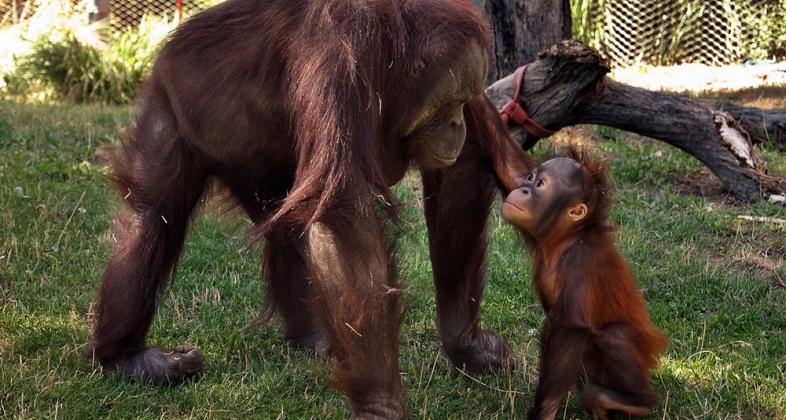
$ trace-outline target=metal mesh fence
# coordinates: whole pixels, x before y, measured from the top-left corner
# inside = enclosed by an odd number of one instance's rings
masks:
[[[30,17],[35,12],[36,4],[33,0],[0,0],[0,27],[21,22]]]
[[[591,40],[595,47],[601,49],[616,65],[629,65],[639,61],[654,64],[664,64],[694,62],[717,65],[739,62],[751,58],[772,58],[786,56],[786,1],[782,0],[604,0],[595,3],[589,12],[588,23],[598,29]]]
[[[110,18],[110,23],[113,28],[118,29],[139,25],[142,17],[148,15],[172,18],[178,13],[178,5],[176,0],[109,0]],[[182,10],[184,17],[221,2],[221,0],[182,0]]]
[[[148,15],[172,18],[178,13],[178,0],[61,0],[54,2],[64,4],[82,4],[92,14],[102,14],[101,9],[106,9],[102,12],[108,14],[110,24],[113,29],[121,29],[138,25],[144,16]],[[53,0],[0,0],[0,27],[22,22],[33,17],[37,9],[44,3],[54,3]],[[182,0],[182,11],[184,17],[221,2],[223,0]]]

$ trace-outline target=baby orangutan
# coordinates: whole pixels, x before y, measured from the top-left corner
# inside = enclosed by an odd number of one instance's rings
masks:
[[[588,159],[585,153],[571,151],[571,157],[560,157],[546,161],[527,174],[522,184],[508,195],[502,209],[502,216],[521,230],[533,246],[535,255],[534,286],[547,316],[541,337],[541,359],[539,384],[534,405],[529,414],[531,419],[553,419],[560,404],[576,383],[583,369],[588,375],[589,383],[583,395],[583,406],[603,420],[608,418],[608,410],[639,416],[647,415],[659,399],[650,381],[650,371],[657,363],[659,354],[667,345],[666,337],[650,322],[644,301],[636,287],[635,280],[613,242],[612,228],[608,221],[609,198],[605,164]],[[507,179],[522,179],[521,173],[513,176]]]

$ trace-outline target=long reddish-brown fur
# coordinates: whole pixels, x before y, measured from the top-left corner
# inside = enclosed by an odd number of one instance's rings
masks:
[[[610,190],[608,185],[606,162],[592,158],[585,149],[570,149],[569,157],[580,164],[581,176],[578,201],[588,204],[587,216],[567,231],[549,232],[538,238],[524,232],[525,238],[534,249],[534,286],[547,316],[541,341],[541,360],[540,383],[530,418],[553,418],[559,404],[576,382],[581,368],[587,372],[591,383],[600,385],[605,392],[619,393],[628,405],[638,407],[650,407],[659,400],[649,380],[649,373],[657,364],[659,354],[667,347],[667,338],[651,323],[645,304],[630,270],[614,244],[613,229],[609,222]]]
[[[146,338],[159,297],[178,260],[191,216],[211,179],[224,184],[254,222],[253,235],[265,240],[264,259],[270,305],[284,317],[288,337],[307,345],[327,344],[337,359],[337,386],[349,396],[354,414],[396,417],[406,414],[398,364],[399,292],[392,253],[384,240],[390,234],[384,214],[392,214],[396,206],[384,168],[387,164],[407,164],[411,156],[385,154],[385,146],[396,144],[416,112],[432,99],[437,81],[451,73],[451,66],[473,42],[488,53],[490,38],[488,26],[469,0],[229,0],[184,22],[163,46],[142,96],[134,129],[124,141],[113,165],[115,184],[128,205],[116,222],[117,245],[103,275],[92,356],[109,368],[146,352]],[[498,124],[494,107],[481,95],[465,105],[468,137],[456,164],[448,168],[423,170],[423,180],[441,336],[447,354],[455,364],[480,369],[501,364],[511,355],[503,339],[478,327],[478,310],[484,285],[483,267],[486,247],[486,218],[495,193],[494,162],[510,140]]]
[[[611,205],[611,193],[607,177],[607,165],[605,161],[594,159],[586,149],[570,148],[567,155],[583,167],[589,214],[572,239],[581,243],[574,248],[586,254],[579,257],[588,263],[580,268],[583,274],[581,281],[585,284],[584,312],[588,326],[595,327],[610,323],[623,322],[638,326],[641,337],[635,342],[641,362],[649,369],[657,365],[658,355],[667,347],[667,340],[660,330],[651,323],[645,303],[637,287],[637,283],[628,266],[614,244],[614,228],[609,223],[609,209]],[[571,290],[562,290],[560,267],[556,262],[568,252],[563,243],[554,243],[547,240],[535,245],[535,286],[541,299],[549,300],[563,293],[578,293]],[[553,294],[546,291],[541,279],[555,278],[557,283]]]

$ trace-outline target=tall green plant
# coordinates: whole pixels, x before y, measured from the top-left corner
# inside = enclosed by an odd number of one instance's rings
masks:
[[[701,32],[701,17],[705,12],[705,6],[701,0],[680,0],[678,4],[678,13],[663,14],[663,19],[658,27],[652,40],[648,40],[648,46],[652,51],[649,61],[658,65],[664,65],[676,63],[683,59],[686,52],[686,42],[691,36]],[[664,20],[670,18],[674,20],[668,21]]]
[[[139,27],[112,34],[102,49],[84,41],[83,43],[73,31],[66,31],[60,36],[44,36],[34,44],[32,53],[19,59],[17,70],[11,78],[10,86],[19,86],[15,90],[31,89],[38,85],[43,85],[53,90],[59,98],[75,102],[94,102],[120,104],[129,102],[135,97],[142,82],[150,70],[159,43],[170,27],[165,21],[145,18]]]
[[[604,12],[606,0],[571,0],[572,28],[572,33],[574,38],[583,42],[597,49],[602,48],[602,42],[604,33],[606,28],[602,17]]]

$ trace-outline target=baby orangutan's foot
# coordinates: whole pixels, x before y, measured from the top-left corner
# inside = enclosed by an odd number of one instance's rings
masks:
[[[131,381],[141,381],[167,385],[179,383],[191,377],[198,375],[203,369],[203,354],[197,347],[183,345],[176,348],[172,351],[167,352],[158,348],[149,348],[121,359],[112,369]]]
[[[604,420],[608,419],[608,411],[619,411],[634,416],[647,416],[650,412],[649,406],[638,405],[630,402],[631,398],[627,398],[622,394],[613,390],[597,385],[591,385],[583,395],[583,404],[586,409],[596,415],[600,420]]]

